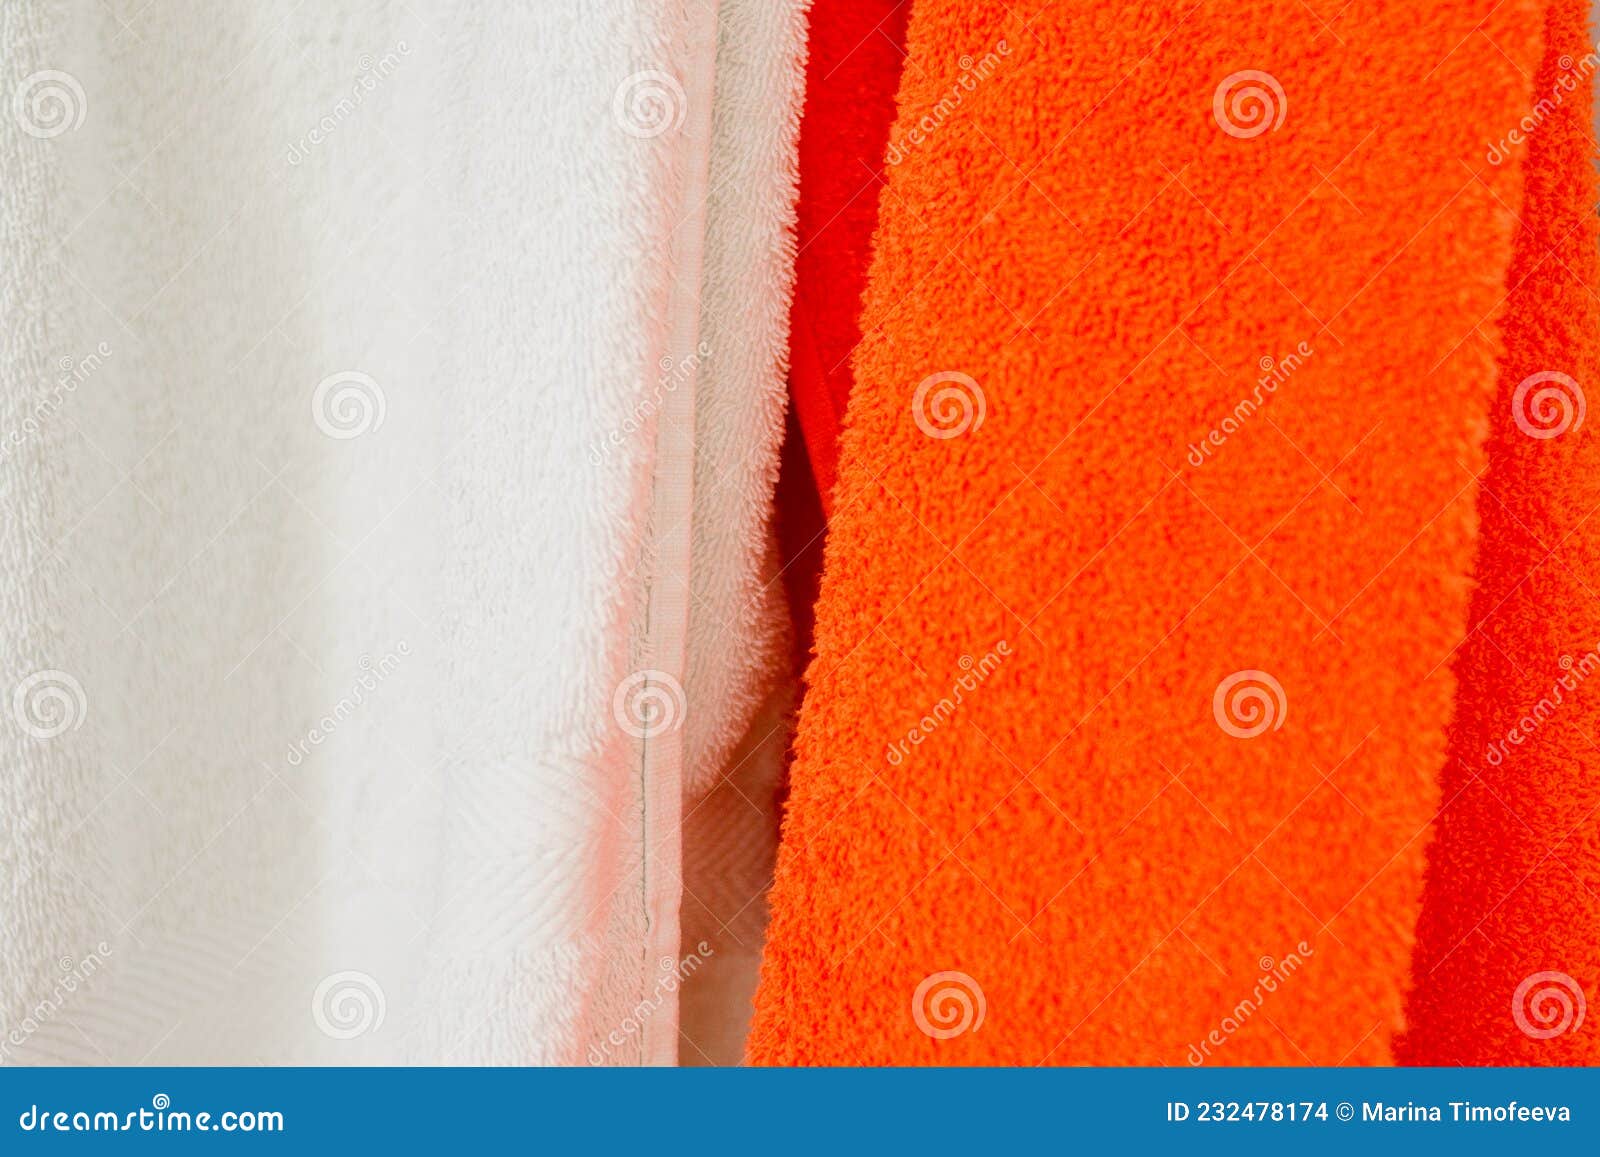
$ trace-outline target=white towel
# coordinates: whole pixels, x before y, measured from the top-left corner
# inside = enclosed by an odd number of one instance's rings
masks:
[[[686,952],[704,943],[714,950],[686,980],[681,1056],[685,1064],[734,1064],[741,1060],[766,922],[765,903],[779,833],[777,795],[792,724],[791,636],[772,525],[773,499],[786,406],[788,314],[793,282],[798,118],[804,95],[805,21],[810,0],[724,0],[720,11],[712,162],[701,334],[713,354],[698,385],[693,576],[688,653],[688,700],[715,708],[691,712],[686,722],[683,937]]]
[[[597,0],[580,6],[368,3],[96,3],[20,0],[0,10],[0,504],[0,895],[0,1063],[668,1063],[677,1057],[679,991],[751,952],[723,931],[734,912],[679,932],[681,881],[706,859],[682,838],[766,705],[781,722],[784,615],[770,554],[770,498],[779,436],[803,0]],[[771,817],[761,805],[707,848],[712,861],[742,847],[756,914]]]

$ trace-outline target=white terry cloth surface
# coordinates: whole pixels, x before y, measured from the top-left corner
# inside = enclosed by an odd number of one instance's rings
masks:
[[[677,1053],[680,958],[681,829],[732,764],[785,662],[768,523],[779,432],[802,1],[722,0],[693,0],[596,0],[583,4],[12,0],[0,12],[0,613],[0,1063],[662,1063]],[[742,816],[712,853],[769,842]],[[745,123],[711,129],[712,89]],[[721,918],[707,948],[733,961]]]
[[[687,684],[691,704],[716,704],[716,710],[692,711],[686,720],[683,939],[686,954],[705,944],[711,952],[684,982],[681,1060],[686,1064],[735,1064],[742,1056],[759,964],[779,822],[777,795],[791,731],[793,703],[789,620],[772,529],[773,503],[787,398],[788,322],[793,283],[797,129],[803,101],[806,19],[811,0],[724,0],[721,7],[701,335],[712,354],[698,383],[694,534]]]

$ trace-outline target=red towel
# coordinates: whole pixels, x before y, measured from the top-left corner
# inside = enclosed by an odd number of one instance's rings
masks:
[[[885,148],[904,57],[905,20],[910,0],[815,0],[811,11],[806,98],[799,149],[802,188],[798,207],[795,299],[791,315],[791,395],[825,513],[834,484],[837,440],[852,383],[851,356],[861,337],[860,316],[872,233],[876,222],[885,165]]]
[[[806,96],[799,146],[800,182],[797,221],[796,289],[791,315],[790,415],[777,492],[779,543],[786,589],[795,620],[797,666],[804,667],[812,640],[812,616],[822,564],[822,542],[835,474],[839,434],[853,379],[851,357],[860,339],[860,314],[896,90],[903,62],[907,0],[814,0],[810,13]]]
[[[1443,782],[1444,801],[1429,866],[1403,1060],[1421,1064],[1600,1064],[1600,1009],[1585,1007],[1600,994],[1600,514],[1600,416],[1584,413],[1600,379],[1600,314],[1590,81],[1597,62],[1581,4],[1551,4],[1546,54],[1534,81],[1524,142],[1490,141],[1528,171],[1511,271],[1498,396],[1490,414],[1488,461],[1478,502],[1481,530],[1470,633],[1453,658],[1461,686]]]

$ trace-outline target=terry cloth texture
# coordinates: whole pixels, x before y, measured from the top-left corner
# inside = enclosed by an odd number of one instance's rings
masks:
[[[11,1062],[673,1062],[678,1051],[679,819],[769,700],[782,620],[767,587],[771,546],[761,507],[775,469],[792,155],[782,131],[799,68],[795,7],[726,2],[708,0],[512,6],[276,3],[89,5],[27,0],[5,5],[0,24],[0,304],[8,336],[0,362],[0,764],[0,891],[8,897],[0,950],[0,1025]],[[713,85],[732,94],[749,131],[711,131]],[[739,307],[702,320],[704,283],[732,268],[741,281],[704,297]],[[734,625],[719,641],[691,641],[701,613]],[[716,192],[714,171],[747,187]]]
[[[887,174],[834,503],[809,687],[801,717],[750,1056],[755,1063],[1385,1063],[1399,1025],[1455,678],[1446,659],[1465,631],[1476,522],[1473,500],[1497,366],[1489,320],[1504,297],[1523,162],[1487,165],[1482,148],[1527,111],[1546,5],[1528,0],[1350,8],[1329,25],[1302,4],[1013,4],[918,0],[912,11],[894,142],[907,155]]]
[[[1579,5],[1552,4],[1544,60],[1533,79],[1533,101],[1487,142],[1494,149],[1522,155],[1527,175],[1511,269],[1499,387],[1490,417],[1487,467],[1479,484],[1480,541],[1469,633],[1452,659],[1461,685],[1442,784],[1444,798],[1430,855],[1402,1060],[1417,1064],[1591,1065],[1600,1059],[1600,783],[1600,678],[1600,443],[1595,414],[1585,412],[1600,379],[1600,314],[1591,100],[1596,51]]]
[[[838,454],[838,435],[853,378],[851,358],[860,339],[860,313],[896,89],[904,56],[903,43],[909,0],[819,0],[811,8],[806,76],[805,110],[800,135],[800,175],[794,305],[791,315],[790,419],[778,485],[778,539],[794,628],[796,668],[802,669],[811,652],[814,607],[822,565],[822,544]]]
[[[707,359],[698,380],[694,436],[693,552],[689,598],[684,769],[681,1058],[685,1064],[737,1064],[747,1032],[767,915],[765,900],[776,852],[779,822],[777,792],[792,732],[794,703],[789,618],[775,535],[774,497],[787,407],[788,335],[794,276],[797,142],[805,80],[807,0],[721,0],[700,333]]]
[[[903,43],[910,0],[818,0],[812,11],[806,79],[805,116],[800,139],[801,186],[792,334],[791,393],[817,487],[826,513],[834,483],[838,434],[849,396],[852,378],[851,357],[861,337],[860,318],[872,233],[876,225],[887,141],[904,55]]]

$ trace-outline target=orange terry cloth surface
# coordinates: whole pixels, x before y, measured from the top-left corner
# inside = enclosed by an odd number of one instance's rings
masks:
[[[915,0],[892,145],[904,151],[883,196],[837,490],[749,1060],[758,1063],[1386,1063],[1400,1021],[1455,682],[1447,658],[1465,632],[1476,523],[1473,486],[1496,384],[1496,349],[1480,336],[1505,295],[1522,159],[1491,167],[1482,152],[1527,112],[1547,4],[1518,0],[1351,7],[1327,25],[1306,5]]]
[[[1600,937],[1600,568],[1600,414],[1584,414],[1600,376],[1597,247],[1590,80],[1595,51],[1578,5],[1552,7],[1548,48],[1533,89],[1546,104],[1524,144],[1527,183],[1512,269],[1498,391],[1478,505],[1482,525],[1470,633],[1454,660],[1461,688],[1443,783],[1444,802],[1431,852],[1402,1060],[1422,1064],[1600,1064]]]

